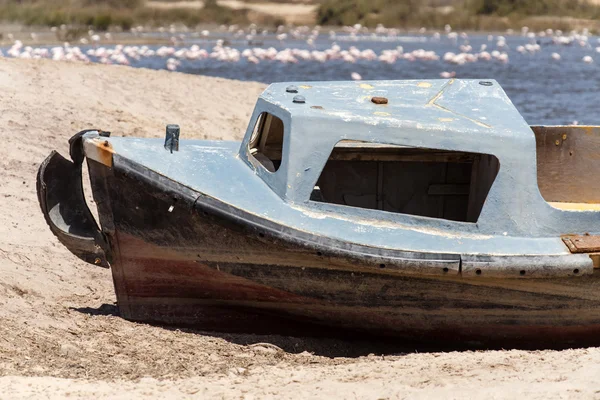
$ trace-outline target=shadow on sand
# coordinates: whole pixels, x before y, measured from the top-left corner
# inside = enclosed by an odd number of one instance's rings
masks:
[[[275,347],[292,354],[307,352],[320,356],[329,357],[358,357],[370,355],[399,355],[418,352],[463,351],[510,349],[535,350],[576,348],[592,346],[594,343],[563,343],[557,342],[550,346],[541,346],[537,343],[524,343],[515,338],[511,338],[505,342],[486,343],[461,341],[457,338],[449,337],[443,341],[422,341],[419,337],[411,338],[398,338],[365,334],[361,332],[327,328],[322,326],[311,326],[307,328],[306,324],[299,325],[296,321],[290,320],[286,330],[285,334],[260,334],[236,332],[211,332],[179,326],[131,321],[134,323],[156,326],[168,330],[174,330],[219,338],[238,345],[259,345]],[[103,304],[97,308],[90,307],[70,308],[74,311],[94,316],[113,316],[120,317],[118,307],[113,304]]]

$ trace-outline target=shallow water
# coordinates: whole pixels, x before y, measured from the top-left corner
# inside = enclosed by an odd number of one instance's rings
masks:
[[[384,50],[402,46],[405,53],[417,49],[434,50],[441,59],[437,61],[416,61],[398,60],[393,65],[376,60],[370,61],[362,60],[352,63],[336,60],[323,62],[301,60],[297,63],[282,63],[278,61],[262,61],[256,65],[242,58],[237,62],[218,61],[214,59],[188,60],[183,59],[177,70],[181,72],[268,83],[284,81],[348,80],[355,71],[366,80],[389,79],[439,79],[441,71],[455,71],[457,78],[493,79],[499,82],[529,124],[570,124],[576,121],[580,124],[600,124],[600,114],[597,109],[600,102],[600,54],[595,49],[600,43],[596,37],[591,37],[585,47],[575,42],[569,45],[554,45],[550,37],[536,38],[541,47],[541,51],[531,54],[522,54],[516,51],[517,46],[532,43],[532,39],[519,36],[506,36],[508,48],[509,62],[505,63],[495,60],[456,65],[445,62],[442,58],[445,52],[460,53],[459,47],[465,40],[452,40],[445,37],[436,40],[430,36],[404,36],[391,41],[375,40],[336,40],[342,50],[354,46],[361,50],[370,49],[379,54]],[[241,51],[254,47],[283,49],[289,48],[325,50],[331,47],[333,41],[323,36],[317,39],[312,47],[303,40],[289,39],[281,42],[272,36],[261,38],[260,42],[249,45],[247,41],[225,36],[226,45]],[[149,57],[131,61],[131,66],[158,69],[166,69],[166,57]],[[478,52],[482,44],[486,44],[489,52],[496,49],[496,39],[489,41],[487,35],[469,36],[469,43],[473,48],[473,52]],[[186,40],[185,47],[195,44],[210,52],[215,44],[215,38]],[[593,64],[586,64],[581,59],[587,55],[597,58]],[[560,61],[553,60],[551,55],[554,51],[562,56]],[[83,52],[91,47],[81,46]],[[154,50],[160,46],[148,46]]]
[[[447,63],[442,60],[443,53],[450,51],[458,54],[460,44],[448,39],[435,40],[428,38],[424,41],[414,41],[415,37],[409,37],[403,41],[389,42],[359,41],[355,42],[341,41],[336,42],[344,49],[354,46],[362,50],[371,48],[378,54],[385,49],[392,49],[401,44],[405,52],[421,48],[435,51],[441,58],[437,61],[413,61],[399,60],[392,65],[377,61],[359,61],[350,64],[339,60],[322,63],[311,61],[300,61],[296,64],[284,64],[277,62],[262,62],[256,65],[243,60],[237,63],[226,63],[209,60],[189,63],[183,62],[178,71],[244,80],[254,80],[267,83],[282,81],[349,80],[351,72],[358,72],[364,80],[391,79],[439,79],[441,71],[455,71],[457,78],[494,79],[499,82],[529,124],[569,124],[576,121],[580,124],[600,124],[600,54],[592,47],[582,47],[578,44],[556,45],[548,38],[538,39],[542,50],[534,54],[521,54],[514,49],[518,46],[530,43],[530,39],[518,36],[508,37],[507,42],[510,60],[506,64],[493,60],[457,65]],[[487,35],[469,37],[469,43],[477,52],[482,44],[488,45],[488,51],[495,49],[495,41],[488,41]],[[265,42],[261,47],[272,46],[280,50],[286,47],[309,48],[304,41],[286,41],[283,45],[275,40]],[[331,47],[331,40],[321,40],[315,43],[318,50]],[[588,64],[581,61],[585,54],[597,58],[596,63]],[[554,51],[561,55],[561,61],[555,61],[550,57]],[[250,46],[232,43],[232,47],[242,50]],[[597,39],[593,37],[588,42],[593,46],[600,46]]]

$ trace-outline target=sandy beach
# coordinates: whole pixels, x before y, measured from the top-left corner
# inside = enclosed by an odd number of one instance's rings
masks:
[[[0,399],[29,398],[220,398],[352,398],[371,399],[404,398],[449,398],[496,399],[600,398],[600,348],[533,351],[518,350],[426,352],[363,341],[192,332],[129,322],[118,317],[110,272],[81,262],[60,244],[47,227],[39,209],[35,188],[35,175],[39,165],[53,148],[67,155],[67,139],[84,128],[101,128],[117,136],[163,137],[165,124],[178,123],[185,138],[240,139],[263,84],[125,67],[77,64],[42,60],[0,59],[0,88],[2,95],[0,124],[0,252]]]

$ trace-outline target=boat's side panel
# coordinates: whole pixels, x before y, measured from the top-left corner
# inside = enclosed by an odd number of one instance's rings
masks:
[[[523,346],[562,341],[569,347],[578,340],[594,341],[600,333],[600,274],[554,278],[491,278],[474,274],[470,279],[460,275],[461,257],[445,254],[430,255],[412,259],[410,254],[379,252],[348,244],[330,247],[327,238],[315,239],[309,244],[275,228],[263,231],[254,223],[227,212],[227,204],[217,210],[217,201],[203,196],[148,170],[116,156],[111,169],[97,163],[90,166],[94,195],[99,204],[104,232],[115,250],[113,271],[119,306],[124,317],[135,320],[187,325],[207,330],[300,333],[299,325],[317,334],[319,325],[391,335],[407,338],[495,341]]]

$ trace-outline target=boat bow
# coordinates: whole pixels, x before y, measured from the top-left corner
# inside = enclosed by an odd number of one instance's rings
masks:
[[[85,130],[75,135],[69,141],[72,161],[67,159],[55,151],[50,154],[40,166],[37,176],[37,190],[39,202],[46,221],[52,231],[62,244],[78,257],[86,262],[105,267],[109,267],[108,248],[105,238],[86,203],[82,183],[82,165],[84,158],[84,154],[82,146],[82,136],[95,130]]]

